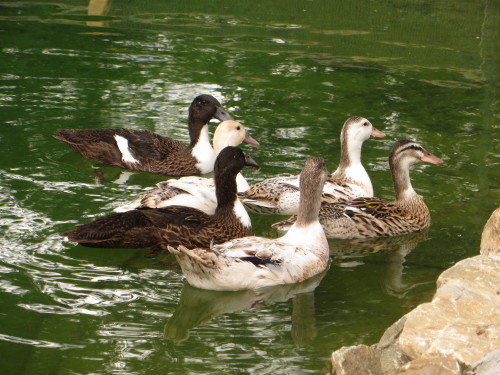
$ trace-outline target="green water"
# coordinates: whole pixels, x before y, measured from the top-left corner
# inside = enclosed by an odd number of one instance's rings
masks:
[[[318,373],[326,368],[330,352],[344,345],[376,343],[387,326],[418,304],[431,298],[438,274],[461,259],[477,254],[482,226],[500,200],[499,126],[499,1],[271,1],[96,1],[86,2],[0,1],[0,369],[3,374],[111,374],[222,373],[286,374]],[[186,121],[188,104],[199,93],[212,93],[262,143],[260,148],[243,147],[263,168],[244,172],[251,183],[279,174],[299,172],[307,155],[324,156],[331,171],[338,161],[340,128],[347,116],[365,116],[388,137],[365,142],[362,156],[378,197],[392,199],[392,186],[386,158],[393,141],[411,137],[445,161],[445,165],[418,165],[411,171],[413,185],[429,205],[433,222],[427,234],[416,238],[364,244],[330,241],[332,264],[326,275],[305,285],[275,289],[262,294],[201,292],[186,285],[178,268],[151,262],[141,250],[89,249],[64,242],[58,233],[105,213],[147,190],[163,178],[137,172],[127,177],[118,169],[104,168],[104,181],[96,182],[92,162],[72,153],[67,146],[51,137],[56,128],[124,127],[146,129],[187,141]],[[252,215],[255,235],[278,236],[269,226],[282,217]]]

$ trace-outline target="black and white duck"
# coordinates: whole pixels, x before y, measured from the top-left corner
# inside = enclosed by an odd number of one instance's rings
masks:
[[[209,139],[208,124],[211,119],[215,118],[221,121],[233,119],[214,96],[204,94],[196,97],[189,107],[188,124],[191,144],[187,145],[179,141],[144,130],[114,129],[58,129],[54,137],[66,143],[75,152],[85,157],[98,161],[103,166],[110,166],[171,176],[184,176],[209,173],[213,171],[216,156]]]
[[[217,200],[217,207],[214,215],[209,215],[199,210],[193,208],[180,206],[135,210],[122,213],[117,213],[99,218],[89,223],[78,226],[74,229],[63,233],[71,242],[76,242],[87,247],[114,248],[139,248],[157,250],[165,250],[167,245],[176,246],[182,245],[189,248],[200,247],[207,247],[214,243],[221,243],[239,237],[251,235],[251,224],[250,219],[242,204],[238,200],[236,190],[236,175],[246,166],[258,168],[258,164],[250,157],[244,154],[239,148],[230,146],[223,149],[217,158],[214,169]]]
[[[208,214],[213,215],[217,206],[217,201],[215,191],[215,184],[213,178],[197,176],[188,176],[177,179],[171,179],[158,183],[156,189],[151,190],[127,204],[118,207],[114,209],[118,213],[140,208],[160,208],[175,205],[186,206],[196,208],[203,211]],[[236,146],[242,143],[258,146],[258,142],[250,136],[242,124],[233,120],[227,120],[220,123],[215,130],[213,137],[213,145],[216,156],[224,148],[228,146]],[[248,183],[241,173],[238,173],[236,180],[238,192],[247,190],[249,186]]]

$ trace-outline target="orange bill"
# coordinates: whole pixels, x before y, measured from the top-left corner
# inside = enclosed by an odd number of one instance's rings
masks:
[[[443,164],[444,162],[443,160],[432,154],[428,152],[421,158],[421,161],[430,163],[435,164]]]
[[[378,130],[374,127],[372,128],[371,137],[385,137],[385,134],[382,132]]]
[[[257,141],[252,137],[247,132],[243,141],[243,143],[256,146],[260,146],[260,143]]]

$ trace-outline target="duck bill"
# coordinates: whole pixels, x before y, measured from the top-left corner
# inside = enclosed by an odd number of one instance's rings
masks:
[[[421,159],[421,161],[439,165],[444,163],[444,161],[436,156],[430,153],[426,153]]]
[[[374,127],[372,129],[371,136],[372,138],[385,137],[385,133],[382,132],[378,130]]]
[[[245,165],[253,168],[258,170],[260,167],[254,159],[247,155],[245,155]]]
[[[247,133],[246,132],[245,139],[244,137],[243,143],[255,146],[260,146],[260,143],[257,141]]]
[[[223,121],[229,120],[233,120],[233,118],[222,106],[218,106],[216,111],[213,117],[217,119],[222,122]]]

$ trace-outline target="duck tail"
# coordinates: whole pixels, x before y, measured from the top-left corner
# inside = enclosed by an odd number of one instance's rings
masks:
[[[216,257],[215,253],[211,250],[198,248],[194,249],[189,249],[182,245],[180,245],[176,248],[168,246],[168,250],[174,255],[184,270],[188,267],[191,269],[210,268],[214,268],[217,260],[213,257]]]
[[[53,135],[53,137],[64,142],[68,144],[76,144],[78,143],[72,140],[75,131],[70,129],[64,129],[60,128],[56,130],[56,131]]]

